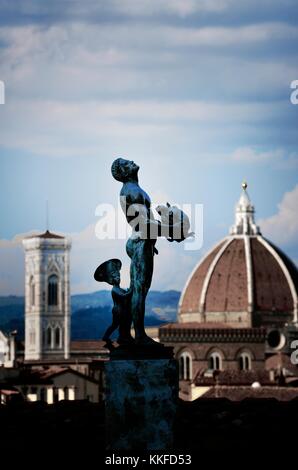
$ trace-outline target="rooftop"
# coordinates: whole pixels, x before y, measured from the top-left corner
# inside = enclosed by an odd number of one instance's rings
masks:
[[[50,232],[49,230],[46,230],[46,231],[40,234],[34,234],[27,237],[28,238],[35,238],[52,239],[62,239],[66,237]]]

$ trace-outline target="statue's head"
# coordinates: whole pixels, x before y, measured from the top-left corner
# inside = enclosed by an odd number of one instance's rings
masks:
[[[112,174],[115,179],[124,183],[130,180],[132,180],[137,179],[138,169],[139,171],[139,166],[132,161],[121,158],[117,158],[113,163],[111,169]]]
[[[94,274],[94,279],[99,282],[106,282],[112,285],[119,285],[120,283],[120,272],[122,265],[121,261],[118,259],[111,259],[101,264],[96,270]]]

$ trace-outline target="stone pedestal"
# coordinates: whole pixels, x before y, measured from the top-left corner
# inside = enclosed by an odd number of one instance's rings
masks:
[[[178,397],[178,370],[176,361],[172,357],[156,358],[131,358],[125,359],[121,357],[110,361],[105,364],[106,443],[107,449],[116,450],[158,450],[171,449],[173,445],[173,429]]]

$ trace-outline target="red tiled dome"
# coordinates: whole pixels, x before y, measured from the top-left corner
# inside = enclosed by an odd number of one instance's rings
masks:
[[[215,246],[203,260],[197,265],[186,284],[179,303],[179,322],[217,322],[246,327],[273,324],[279,325],[291,321],[297,321],[298,272],[296,266],[277,248],[263,237],[254,222],[254,209],[250,202],[245,187],[236,210],[236,222],[231,231],[231,235],[227,237]]]

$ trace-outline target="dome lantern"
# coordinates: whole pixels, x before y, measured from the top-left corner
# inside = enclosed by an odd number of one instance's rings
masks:
[[[259,227],[255,224],[254,215],[255,211],[254,207],[251,202],[247,192],[247,183],[244,181],[242,184],[242,192],[235,211],[235,224],[231,227],[230,232],[231,235],[256,235],[261,233]]]

